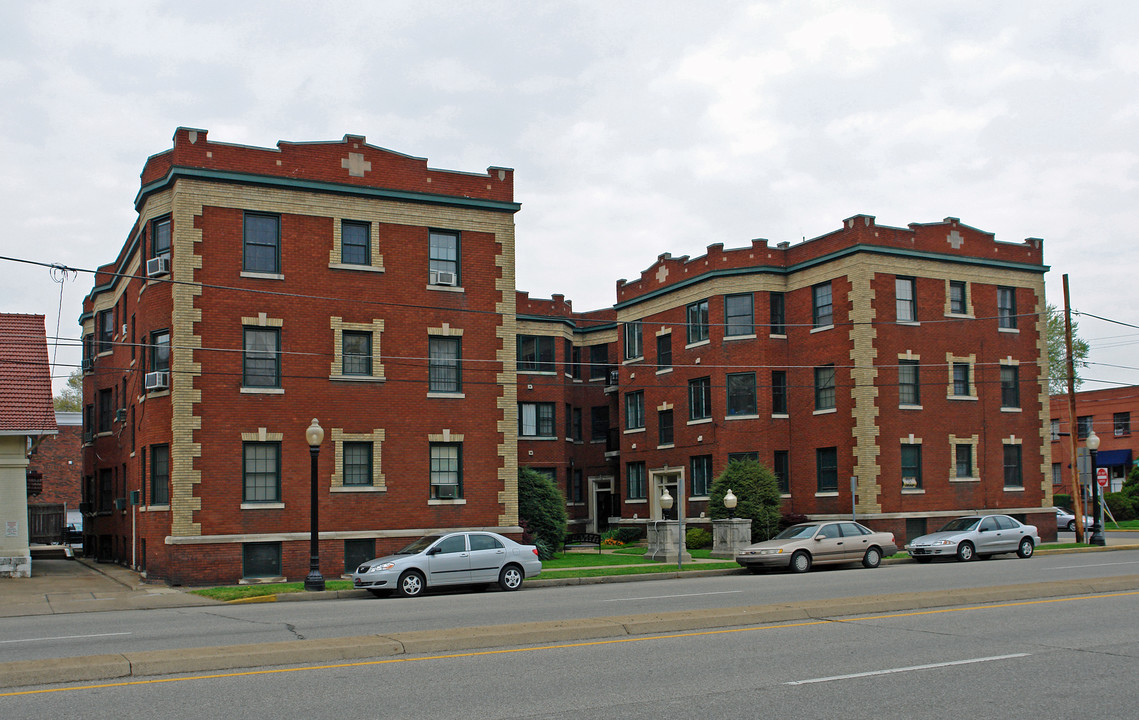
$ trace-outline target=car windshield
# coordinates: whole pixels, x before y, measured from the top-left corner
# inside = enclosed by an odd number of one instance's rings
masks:
[[[951,521],[945,525],[940,530],[941,532],[952,531],[963,531],[968,530],[977,525],[981,518],[977,517],[962,517]]]
[[[795,525],[787,528],[778,534],[773,538],[778,540],[785,539],[794,539],[809,538],[813,536],[817,529],[816,525],[807,524],[803,525]]]
[[[407,555],[420,553],[427,549],[430,545],[439,540],[441,536],[436,535],[422,537],[416,540],[395,553],[397,555]]]

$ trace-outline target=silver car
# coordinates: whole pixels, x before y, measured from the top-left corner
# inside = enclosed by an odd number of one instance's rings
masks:
[[[918,562],[927,562],[937,557],[954,557],[960,561],[969,561],[978,557],[983,558],[1002,553],[1015,553],[1022,558],[1028,558],[1033,555],[1035,547],[1041,540],[1035,526],[1024,524],[1006,515],[978,515],[961,517],[950,521],[937,532],[921,536],[911,541],[906,548],[911,557]]]
[[[406,597],[418,596],[429,586],[497,584],[504,591],[518,590],[525,578],[538,575],[542,569],[536,546],[521,544],[493,532],[473,531],[424,536],[391,555],[370,560],[360,565],[351,576],[355,588],[367,590],[377,596],[395,592]]]

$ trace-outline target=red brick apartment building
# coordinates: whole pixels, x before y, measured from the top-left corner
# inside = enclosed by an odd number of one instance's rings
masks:
[[[562,294],[539,300],[515,288],[513,171],[493,167],[479,174],[444,171],[347,135],[342,142],[286,143],[270,150],[209,142],[205,132],[180,128],[171,149],[148,159],[136,203],[138,218],[115,262],[101,268],[82,315],[85,341],[84,501],[88,516],[87,552],[144,569],[149,577],[185,585],[304,576],[308,566],[309,456],[304,430],[315,416],[326,431],[318,467],[322,572],[332,576],[422,533],[441,528],[489,528],[518,536],[516,469],[523,464],[547,473],[563,488],[574,529],[595,531],[662,518],[658,497],[667,486],[695,522],[708,513],[708,486],[733,457],[754,457],[777,470],[788,511],[823,518],[856,514],[869,525],[910,538],[955,515],[984,509],[1006,511],[1053,533],[1047,415],[1042,240],[1005,243],[954,219],[893,229],[860,214],[839,230],[792,246],[759,240],[733,250],[716,243],[699,258],[661,256],[637,281],[617,280],[615,306],[577,313]]]
[[[1139,416],[1139,386],[1126,386],[1076,393],[1075,437],[1078,457],[1087,455],[1085,441],[1093,430],[1101,441],[1095,465],[1108,469],[1110,480],[1106,492],[1118,492],[1139,454],[1139,441],[1132,437],[1132,415]],[[1053,493],[1072,494],[1071,465],[1071,427],[1067,395],[1053,395],[1051,399],[1051,420],[1050,427]],[[1081,459],[1085,484],[1090,481],[1088,468]]]
[[[517,535],[514,230],[513,170],[494,167],[476,174],[428,168],[426,161],[368,145],[363,137],[347,136],[340,142],[281,143],[274,149],[210,142],[206,131],[178,128],[171,149],[147,159],[135,203],[138,217],[115,261],[100,268],[84,305],[84,466],[88,553],[143,569],[148,577],[192,585],[305,575],[308,564],[310,456],[304,432],[314,417],[326,431],[318,466],[322,573],[332,576],[435,528],[480,527]]]

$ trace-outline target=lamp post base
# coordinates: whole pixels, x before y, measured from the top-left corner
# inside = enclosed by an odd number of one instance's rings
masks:
[[[309,572],[304,581],[304,591],[325,591],[325,580],[317,567],[311,567]]]
[[[1089,544],[1099,546],[1105,546],[1105,537],[1101,529],[1097,524],[1091,528],[1090,533]]]

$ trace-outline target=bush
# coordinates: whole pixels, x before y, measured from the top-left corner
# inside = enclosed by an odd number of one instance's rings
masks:
[[[713,482],[708,501],[709,513],[714,520],[728,518],[728,511],[723,504],[723,499],[729,489],[737,496],[738,504],[733,515],[752,520],[752,541],[757,542],[768,539],[778,532],[781,518],[780,507],[782,501],[775,474],[771,469],[754,460],[732,460],[725,470]]]
[[[686,531],[685,545],[687,549],[692,550],[704,548],[710,546],[713,540],[713,536],[708,530],[701,528],[691,528]]]
[[[1068,509],[1072,509],[1072,496],[1069,494],[1058,494],[1053,495],[1054,505],[1057,507]]]
[[[627,544],[635,542],[639,540],[643,537],[643,530],[639,527],[611,527],[601,534],[603,541],[609,539],[615,540],[618,544]]]
[[[520,526],[524,529],[524,539],[532,538],[531,542],[538,548],[540,560],[549,560],[564,541],[568,520],[564,500],[561,493],[548,476],[529,468],[523,468],[519,470],[518,483],[518,510]]]
[[[1110,509],[1111,513],[1117,521],[1131,520],[1135,518],[1137,509],[1135,499],[1129,494],[1124,492],[1106,493],[1104,499],[1106,506]]]

